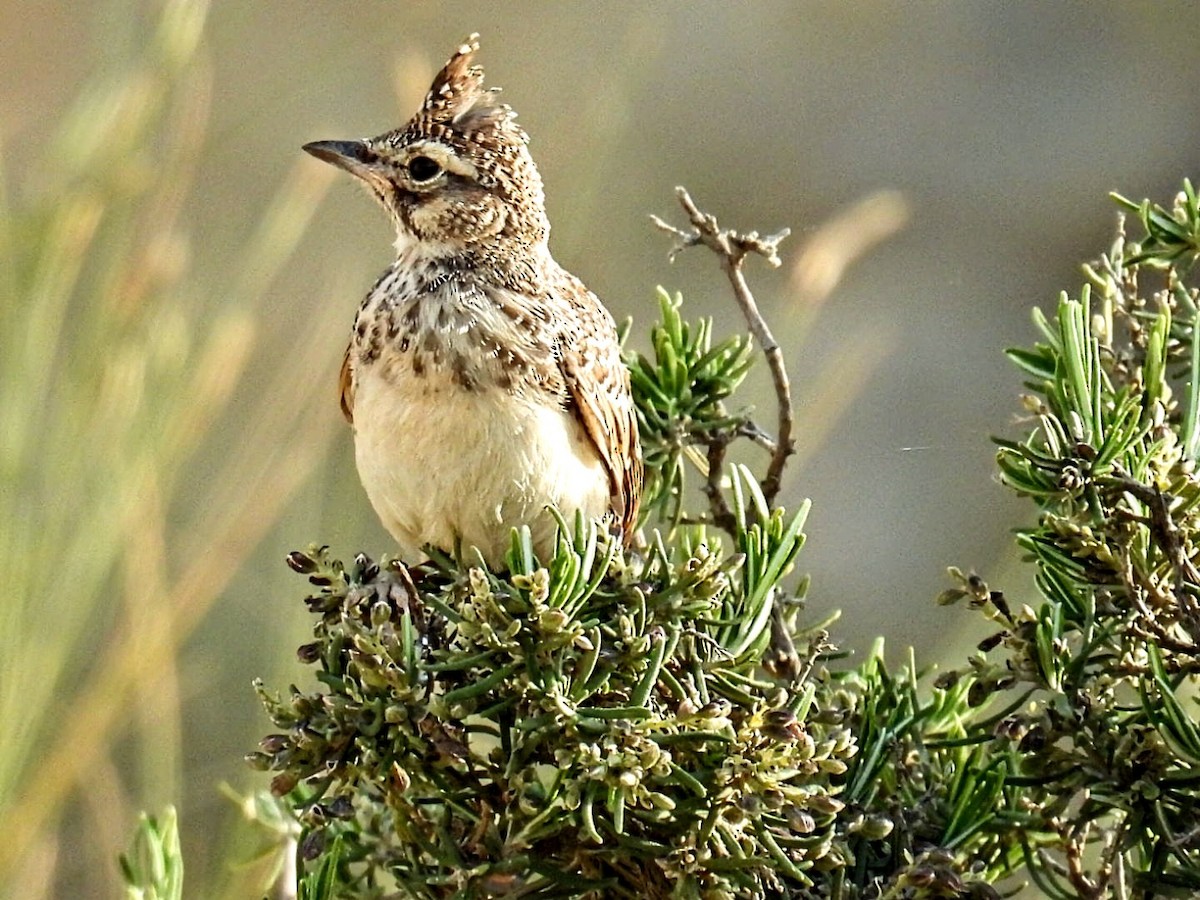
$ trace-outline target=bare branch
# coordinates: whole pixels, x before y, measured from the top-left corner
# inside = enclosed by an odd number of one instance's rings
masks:
[[[704,486],[704,493],[709,501],[713,522],[732,536],[736,538],[737,528],[737,521],[729,506],[721,487],[721,479],[724,468],[724,461],[730,437],[717,433],[708,445],[708,473]]]
[[[659,229],[676,237],[677,241],[676,245],[668,252],[668,260],[673,263],[679,252],[701,242],[699,234],[694,231],[686,231],[677,228],[656,215],[651,214],[651,220]]]
[[[778,407],[777,435],[771,447],[771,458],[761,485],[765,500],[772,505],[778,493],[787,459],[794,453],[795,443],[793,438],[794,412],[789,381],[781,350],[759,309],[742,272],[743,261],[750,254],[760,255],[773,267],[779,267],[778,244],[791,233],[789,228],[764,237],[755,232],[741,233],[719,227],[715,217],[700,210],[684,187],[676,187],[676,194],[692,225],[691,229],[679,229],[654,215],[653,222],[661,229],[675,236],[677,243],[670,253],[671,260],[685,248],[702,244],[718,255],[752,335],[761,347],[770,369]],[[711,472],[705,492],[713,499],[714,477]],[[723,517],[721,509],[714,507],[714,514],[719,521]],[[718,462],[723,460],[725,448],[721,447],[717,455]],[[710,445],[710,459],[714,454]]]
[[[774,453],[777,445],[774,439],[753,421],[747,420],[738,425],[737,436],[746,438],[769,453]]]
[[[1170,505],[1173,499],[1156,486],[1145,485],[1129,477],[1116,476],[1110,480],[1113,484],[1147,506],[1149,510],[1149,524],[1152,535],[1169,560],[1177,576],[1185,585],[1200,585],[1200,572],[1188,557],[1179,537],[1179,529],[1171,517]]]

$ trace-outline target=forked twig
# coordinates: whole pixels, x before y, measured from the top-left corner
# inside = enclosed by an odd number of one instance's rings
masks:
[[[762,315],[743,275],[742,268],[745,258],[751,254],[761,255],[773,268],[780,265],[777,249],[779,242],[790,234],[790,229],[783,229],[775,234],[763,237],[756,232],[742,233],[719,227],[715,217],[700,210],[684,187],[676,187],[676,194],[691,223],[691,229],[679,229],[656,216],[651,217],[657,227],[675,236],[678,242],[669,254],[671,259],[688,247],[702,244],[718,255],[752,335],[761,347],[770,369],[778,407],[778,426],[766,474],[761,483],[762,492],[768,504],[772,506],[781,484],[782,476],[788,457],[794,453],[795,443],[793,438],[794,412],[789,381],[781,349]],[[712,501],[712,490],[719,475],[710,471],[707,492]],[[722,510],[717,506],[718,519]]]

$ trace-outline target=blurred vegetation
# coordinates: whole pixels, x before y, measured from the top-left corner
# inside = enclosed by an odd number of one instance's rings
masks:
[[[127,900],[181,900],[183,893],[183,860],[179,841],[177,817],[172,806],[160,819],[142,814],[133,841],[133,850],[127,855],[123,854],[120,859],[122,873],[127,883]]]
[[[0,609],[0,817],[7,830],[0,851],[0,889],[24,900],[87,888],[94,895],[116,893],[115,857],[133,805],[180,796],[183,776],[181,655],[184,645],[324,454],[334,419],[312,414],[326,397],[313,372],[325,371],[335,316],[309,323],[310,340],[281,354],[260,314],[267,288],[295,245],[327,184],[322,175],[298,169],[244,236],[244,253],[213,279],[192,269],[186,207],[205,134],[210,76],[200,48],[207,5],[190,0],[169,0],[137,44],[141,55],[86,83],[32,171],[0,195],[0,367],[5,388],[0,411],[0,478],[8,514],[0,519],[0,551],[5,561],[6,600]],[[277,355],[272,377],[246,397],[243,376],[257,353]],[[214,456],[221,460],[199,487],[189,467],[199,452]],[[236,399],[245,430],[234,443],[223,429]]]

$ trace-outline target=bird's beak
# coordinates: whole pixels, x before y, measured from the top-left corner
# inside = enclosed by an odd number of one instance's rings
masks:
[[[363,140],[324,140],[304,144],[302,149],[318,159],[343,169],[361,178],[366,178],[371,170],[375,168],[379,158]]]

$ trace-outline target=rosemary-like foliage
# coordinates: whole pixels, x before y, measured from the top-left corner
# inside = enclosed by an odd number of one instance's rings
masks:
[[[792,575],[809,506],[788,513],[773,502],[777,477],[789,451],[733,405],[751,359],[749,333],[713,342],[710,323],[685,323],[678,298],[661,294],[653,357],[629,357],[650,467],[646,542],[624,553],[587,522],[562,522],[554,559],[535,559],[527,535],[515,533],[506,572],[436,556],[420,568],[359,557],[348,567],[317,546],[288,558],[314,587],[306,602],[316,617],[314,640],[299,650],[317,683],[282,695],[258,688],[276,728],[252,757],[304,827],[298,849],[299,897],[473,897],[806,898],[997,897],[1021,876],[1049,897],[1193,896],[1200,890],[1200,731],[1194,706],[1200,659],[1200,477],[1200,358],[1198,292],[1187,280],[1200,246],[1200,205],[1188,183],[1172,209],[1128,202],[1148,233],[1139,243],[1123,236],[1091,267],[1077,299],[1064,296],[1053,319],[1035,314],[1042,342],[1009,355],[1028,377],[1028,436],[999,442],[1000,477],[1037,506],[1037,520],[1016,537],[1036,571],[1041,598],[1018,603],[958,569],[941,602],[968,601],[994,629],[967,666],[924,682],[914,662],[891,670],[879,645],[859,666],[840,666],[824,625],[798,625],[807,582]],[[747,254],[773,257],[779,239],[722,231],[681,192],[693,232],[667,226],[683,247],[703,244],[718,254],[753,334],[769,336],[740,272]],[[770,457],[764,477],[725,460],[734,440],[751,440]],[[709,509],[689,515],[683,473],[698,469]],[[793,419],[781,356],[771,365],[784,432]]]
[[[1186,182],[1172,209],[1116,198],[1136,214],[1147,236],[1131,243],[1121,229],[1110,251],[1085,269],[1087,281],[1076,299],[1063,295],[1053,320],[1034,314],[1043,342],[1009,354],[1029,378],[1025,402],[1033,427],[1024,441],[1001,441],[998,460],[1003,481],[1038,505],[1037,525],[1020,530],[1017,540],[1034,566],[1043,599],[1035,605],[1011,603],[975,578],[965,578],[945,599],[965,597],[1003,630],[984,642],[969,675],[979,702],[992,695],[1005,711],[980,722],[993,728],[992,754],[1007,754],[1010,815],[1020,836],[1029,875],[1048,898],[1194,896],[1200,891],[1200,738],[1195,701],[1200,659],[1200,482],[1195,469],[1200,440],[1200,358],[1198,290],[1188,281],[1200,247],[1200,206],[1191,183]]]

